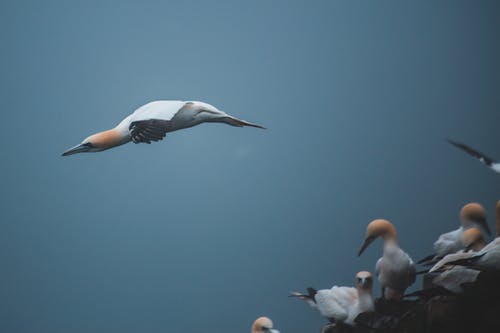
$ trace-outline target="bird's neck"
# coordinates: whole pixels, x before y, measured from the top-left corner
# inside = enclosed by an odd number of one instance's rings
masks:
[[[397,238],[396,236],[391,234],[388,234],[383,236],[384,245],[384,249],[386,247],[398,247]]]
[[[360,308],[364,313],[364,311],[368,311],[373,308],[374,305],[372,295],[372,290],[370,289],[358,288],[359,309]]]
[[[121,133],[118,129],[114,128],[109,130],[108,130],[97,133],[93,135],[91,141],[94,146],[98,148],[103,150],[118,146],[128,142],[128,138]]]
[[[483,240],[479,240],[481,241],[477,241],[472,247],[472,250],[476,252],[480,251],[485,245],[486,247],[486,242]]]

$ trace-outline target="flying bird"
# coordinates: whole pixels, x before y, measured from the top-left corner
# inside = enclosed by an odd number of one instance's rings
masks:
[[[495,172],[500,173],[500,162],[498,162],[478,151],[465,144],[461,143],[448,139],[447,141],[454,146],[464,151],[477,159],[488,167]]]
[[[325,289],[316,291],[312,288],[308,288],[308,294],[302,294],[298,292],[291,293],[290,297],[296,297],[305,301],[312,307],[318,309],[318,311],[332,323],[344,323],[350,325],[354,325],[355,318],[361,313],[374,310],[374,303],[372,295],[373,278],[370,272],[364,271],[356,273],[355,282],[355,288],[351,287],[341,287],[335,286],[330,289]]]
[[[277,330],[273,328],[273,322],[267,317],[258,317],[254,322],[251,329],[251,333],[281,333]]]
[[[406,288],[413,284],[416,278],[416,273],[415,266],[410,256],[406,253],[398,246],[396,229],[392,223],[383,219],[377,219],[368,224],[366,231],[365,239],[358,253],[359,257],[373,241],[380,236],[383,240],[383,256],[376,262],[376,273],[382,289],[382,296],[388,300],[400,300],[402,297]]]
[[[434,252],[417,262],[429,266],[434,264],[446,255],[448,254],[455,253],[464,248],[461,239],[462,233],[467,229],[476,226],[480,226],[491,236],[491,232],[487,223],[487,216],[486,211],[483,206],[478,203],[468,203],[462,207],[459,214],[461,225],[459,228],[443,234],[434,242]]]
[[[145,143],[149,144],[163,139],[166,133],[195,126],[205,122],[224,123],[232,126],[239,127],[249,126],[263,129],[265,127],[236,118],[226,113],[207,103],[195,101],[174,101],[166,100],[164,101],[154,101],[146,104],[140,107],[127,117],[120,122],[115,128],[91,135],[76,146],[69,149],[62,154],[64,156],[86,152],[98,152],[125,144],[131,141],[135,143]]]

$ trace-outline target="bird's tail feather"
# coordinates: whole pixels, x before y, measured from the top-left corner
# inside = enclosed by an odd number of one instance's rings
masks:
[[[434,260],[435,254],[430,254],[432,255],[429,255],[422,259],[417,262],[418,264],[422,264],[427,263],[432,261],[433,258]]]
[[[259,128],[263,129],[267,129],[266,128],[260,125],[256,124],[246,121],[233,117],[229,116],[222,118],[222,121],[232,126],[238,127],[242,127],[246,126]]]

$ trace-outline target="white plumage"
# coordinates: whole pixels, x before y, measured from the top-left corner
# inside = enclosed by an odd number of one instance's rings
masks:
[[[481,248],[479,251],[475,252],[458,253],[447,257],[433,267],[430,271],[431,272],[442,270],[445,265],[458,265],[483,271],[495,271],[500,270],[500,199],[496,204],[496,238]],[[474,232],[474,227],[466,231],[466,233],[470,233]],[[477,236],[476,238],[484,243],[484,239]]]
[[[468,250],[461,250],[455,253],[449,254],[444,257],[431,268],[430,272],[440,272],[437,276],[433,278],[433,283],[455,293],[459,293],[463,292],[462,284],[476,281],[479,274],[479,271],[460,266],[449,264],[459,260],[463,260],[472,257],[476,253],[485,247],[485,242],[481,230],[475,227],[473,227],[463,232],[461,239],[461,244]]]
[[[397,243],[397,235],[395,227],[388,220],[378,219],[369,223],[367,227],[365,239],[358,253],[358,256],[362,254],[367,247],[378,237],[382,237],[384,241],[383,250],[383,256],[376,262],[376,273],[383,290],[383,296],[387,299],[401,299],[406,289],[415,282],[416,274],[415,266],[410,256],[401,249]]]
[[[297,292],[292,293],[291,296],[300,298],[319,311],[321,315],[335,323],[339,322],[354,325],[356,317],[361,313],[374,310],[374,304],[372,294],[373,278],[369,272],[362,271],[356,274],[356,287],[334,286],[330,289],[326,289],[315,291],[309,287],[309,294],[305,295]]]
[[[489,234],[490,230],[486,221],[486,211],[483,206],[477,203],[468,203],[461,208],[460,213],[460,217],[461,227],[441,235],[438,238],[434,243],[434,253],[419,261],[418,263],[429,265],[434,264],[440,260],[440,259],[449,254],[455,253],[464,248],[461,238],[465,230],[476,226],[484,228]]]
[[[384,290],[384,297],[387,299],[400,299],[407,288],[415,282],[416,276],[415,266],[410,256],[395,244],[388,243],[383,246],[383,256],[376,262],[376,273],[379,281]]]

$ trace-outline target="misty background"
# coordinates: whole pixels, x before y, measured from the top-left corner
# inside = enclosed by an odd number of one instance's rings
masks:
[[[290,291],[352,284],[358,270],[372,270],[381,252],[381,241],[374,243],[360,259],[356,256],[368,222],[381,217],[391,220],[399,230],[400,244],[415,260],[429,254],[439,233],[458,227],[458,212],[462,205],[472,200],[485,204],[493,226],[493,208],[500,195],[500,176],[444,141],[449,138],[464,142],[500,160],[500,47],[500,2],[443,1],[431,2],[387,1],[71,1],[1,1],[0,6],[0,102],[2,110],[0,212],[0,331],[13,333],[104,332],[249,332],[253,319],[266,314],[283,333],[317,332],[325,320],[307,305],[286,297]],[[142,104],[159,99],[202,100],[240,118],[267,126],[267,130],[210,124],[168,134],[162,143],[123,146],[106,152],[63,157],[59,154],[94,132],[111,128]]]

